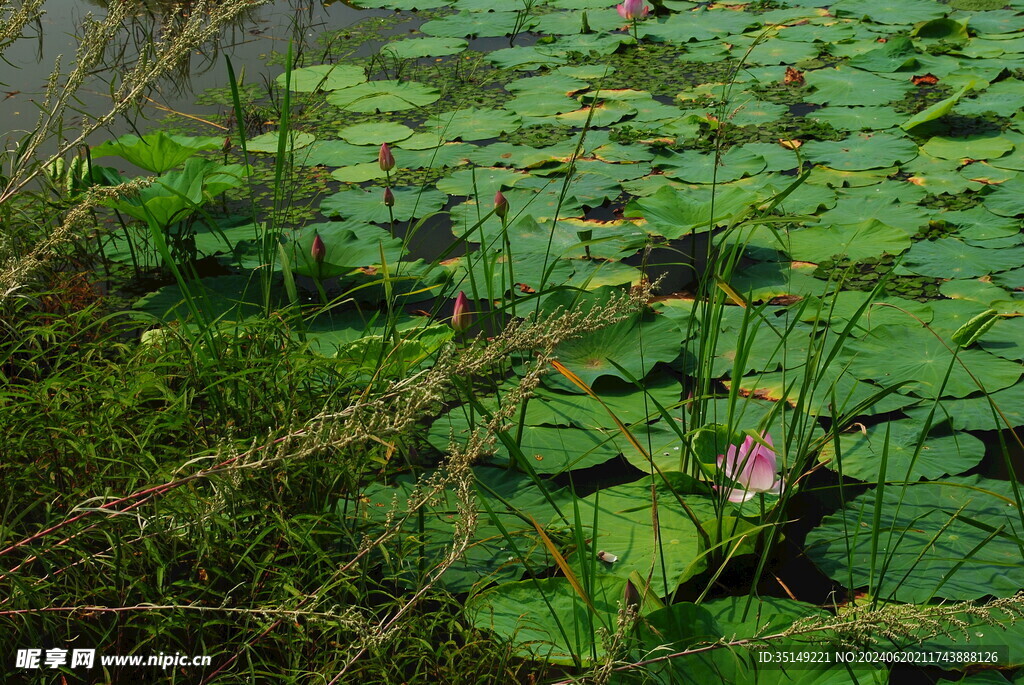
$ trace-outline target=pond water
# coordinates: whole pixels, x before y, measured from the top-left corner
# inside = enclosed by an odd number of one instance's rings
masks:
[[[197,96],[208,89],[228,87],[225,57],[230,58],[236,71],[252,82],[275,77],[284,68],[266,66],[273,53],[286,54],[290,41],[296,54],[315,49],[322,32],[339,30],[367,19],[392,15],[391,11],[355,8],[342,2],[323,3],[318,0],[279,0],[254,7],[224,28],[218,40],[196,52],[180,71],[159,83],[138,118],[114,122],[106,135],[98,134],[89,142],[95,143],[125,133],[145,132],[152,125],[138,119],[160,119],[171,110],[205,118],[224,112],[221,106],[196,104]],[[36,104],[41,100],[46,81],[60,56],[66,71],[74,55],[84,18],[90,14],[99,19],[106,15],[102,0],[50,0],[44,4],[44,14],[32,26],[34,33],[15,42],[4,53],[6,62],[0,85],[0,115],[6,137],[16,138],[20,132],[31,130],[39,114]],[[162,24],[164,13],[175,3],[152,0],[140,1],[137,15],[125,24],[119,40],[108,47],[105,66],[80,93],[80,111],[95,114],[109,107],[110,99],[106,92],[111,75],[124,65],[133,63],[141,43],[150,39]],[[370,41],[354,54],[370,54],[379,42]],[[72,115],[66,124],[74,129],[78,119]]]

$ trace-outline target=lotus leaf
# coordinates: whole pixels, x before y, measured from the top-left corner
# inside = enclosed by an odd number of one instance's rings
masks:
[[[370,223],[389,223],[391,215],[383,201],[383,192],[380,188],[369,191],[358,189],[342,190],[325,198],[321,204],[321,211],[327,216],[339,216],[348,219]],[[407,221],[412,218],[419,218],[440,210],[447,200],[447,196],[436,190],[415,188],[398,188],[394,190],[396,201],[392,210],[396,221]]]
[[[395,111],[418,108],[436,101],[440,96],[440,92],[435,88],[412,81],[390,81],[372,81],[333,92],[326,98],[329,103],[346,110],[366,113]]]
[[[330,65],[325,64],[295,69],[290,73],[290,84],[291,90],[299,92],[313,92],[318,90],[331,91],[344,89],[365,82],[366,76],[364,68],[360,66],[336,64]],[[276,79],[276,83],[283,88],[289,75],[281,74]]]

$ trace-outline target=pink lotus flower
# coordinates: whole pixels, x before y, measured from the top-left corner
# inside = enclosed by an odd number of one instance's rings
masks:
[[[452,327],[455,331],[460,333],[468,329],[471,324],[471,315],[469,311],[469,301],[464,292],[460,291],[455,301],[454,310],[451,322]]]
[[[319,264],[324,260],[326,253],[326,247],[324,242],[320,236],[316,234],[311,247],[311,255],[314,261]]]
[[[381,170],[387,172],[394,168],[396,163],[393,155],[387,143],[385,141],[380,148],[378,158],[378,162]]]
[[[781,494],[783,486],[782,480],[777,474],[777,458],[770,435],[765,431],[760,436],[767,446],[758,443],[748,435],[739,448],[732,444],[728,449],[726,455],[719,455],[717,461],[719,469],[724,469],[725,475],[739,486],[730,490],[728,496],[729,501],[739,503],[749,500],[757,493]]]
[[[500,218],[505,218],[509,209],[509,205],[508,201],[499,189],[496,193],[494,199],[494,210],[496,215]]]
[[[617,11],[624,20],[629,21],[633,21],[647,16],[650,8],[646,6],[642,0],[624,0],[624,2],[616,6]]]

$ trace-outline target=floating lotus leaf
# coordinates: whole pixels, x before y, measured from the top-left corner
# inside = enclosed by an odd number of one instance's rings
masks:
[[[551,47],[565,53],[578,53],[590,56],[601,56],[610,55],[618,50],[621,45],[633,42],[630,36],[618,34],[613,35],[593,33],[586,34],[576,33],[571,35],[563,35],[551,43]]]
[[[790,325],[787,335],[787,326],[784,320],[774,322],[774,329],[767,325],[754,323],[755,328],[748,330],[748,342],[749,348],[744,365],[738,371],[739,375],[754,372],[776,371],[779,367],[788,369],[800,367],[806,363],[810,349],[812,328],[803,324]],[[737,336],[720,336],[711,371],[714,377],[734,376],[737,370],[736,365],[740,341]]]
[[[863,403],[871,403],[860,413],[869,416],[897,411],[918,403],[918,399],[892,393],[878,399],[880,389],[876,386],[857,380],[836,364],[827,367],[816,369],[812,377],[807,380],[805,369],[798,369],[745,376],[739,379],[739,386],[743,392],[755,397],[775,401],[784,401],[801,412],[815,416],[838,417],[851,412]],[[731,388],[732,380],[725,383]]]
[[[578,101],[566,95],[553,92],[543,92],[539,93],[526,93],[505,103],[505,108],[521,116],[533,116],[544,117],[574,111],[579,107]]]
[[[344,89],[365,82],[366,76],[364,68],[360,66],[336,64],[330,65],[325,64],[295,69],[290,74],[290,89],[297,92],[314,92],[318,90],[329,91]],[[276,77],[276,82],[281,88],[285,86],[287,75],[282,74]]]
[[[412,129],[402,124],[389,122],[374,122],[352,125],[339,130],[339,134],[345,141],[355,145],[379,145],[386,142],[393,143],[410,137],[413,133]]]
[[[911,246],[910,239],[902,229],[889,226],[875,219],[870,219],[860,223],[837,226],[818,226],[789,231],[784,240],[788,241],[786,247],[788,253],[793,260],[817,263],[834,256],[844,257],[856,261],[885,254],[900,254]]]
[[[924,425],[919,421],[908,419],[873,425],[862,432],[854,432],[840,435],[838,448],[831,442],[819,453],[819,460],[844,476],[876,484],[882,476],[881,467],[884,456],[887,463],[883,479],[912,482],[921,479],[936,480],[947,474],[955,475],[971,469],[980,462],[986,450],[982,441],[964,432],[942,435],[930,434],[924,441],[919,452],[917,448]]]
[[[497,191],[513,187],[521,181],[528,179],[528,175],[507,169],[491,167],[475,167],[458,171],[438,182],[436,187],[441,191],[450,195],[472,197],[478,198],[485,203],[491,201]]]
[[[579,9],[565,11],[547,13],[537,17],[537,30],[550,35],[580,35],[584,14],[586,15],[587,23],[594,32],[610,32],[622,26],[622,20],[616,12],[598,11],[587,11]],[[607,5],[602,5],[601,10],[607,9]],[[492,0],[485,0],[493,5]]]
[[[575,267],[573,275],[566,283],[566,287],[594,290],[606,286],[621,286],[626,285],[636,287],[640,286],[645,277],[643,271],[636,267],[619,262],[607,262],[587,260],[581,260]]]
[[[652,196],[631,201],[626,207],[624,214],[627,217],[642,217],[648,221],[647,232],[673,239],[696,232],[706,232],[710,226],[727,220],[756,201],[757,197],[742,189],[729,189],[719,192],[712,203],[711,198],[697,200],[692,193],[685,193],[666,187],[659,190]]]
[[[941,397],[963,397],[980,391],[991,392],[1013,385],[1024,371],[1024,366],[976,349],[959,350],[955,362],[952,357],[953,352],[932,334],[919,327],[899,326],[877,326],[867,335],[849,342],[838,358],[844,366],[848,363],[851,373],[858,378],[876,383],[884,388],[902,382],[908,382],[899,391],[921,397],[934,398],[941,391]],[[907,353],[893,352],[902,349]]]
[[[307,166],[315,166],[320,165],[338,167],[354,165],[376,161],[378,150],[368,146],[357,146],[338,140],[327,141],[319,140],[302,149],[301,153],[295,155],[295,161]]]
[[[595,659],[603,659],[606,648],[592,627],[604,626],[609,630],[614,630],[626,583],[622,578],[604,576],[594,579],[590,589],[591,607],[587,605],[565,577],[553,577],[498,585],[472,597],[465,606],[470,619],[477,628],[493,632],[514,642],[516,654],[572,666],[579,660],[588,665]]]
[[[469,108],[460,110],[444,112],[430,117],[427,123],[439,134],[451,139],[478,140],[496,137],[504,132],[516,131],[521,125],[520,117],[514,113],[500,109],[485,109]]]
[[[967,190],[977,190],[984,186],[979,183],[971,181],[959,173],[960,165],[958,161],[941,159],[923,152],[902,167],[904,171],[911,174],[908,181],[936,195],[944,193],[953,194],[959,194]]]
[[[466,37],[497,37],[511,34],[518,26],[520,31],[530,30],[536,20],[530,17],[521,18],[517,12],[508,11],[486,12],[473,12],[461,11],[459,13],[427,21],[419,27],[422,32],[429,35],[461,38]]]
[[[397,111],[418,108],[436,101],[440,96],[440,92],[435,88],[412,81],[372,81],[341,90],[332,92],[326,99],[329,103],[346,110],[365,113]]]
[[[390,222],[391,216],[383,201],[383,189],[376,188],[371,190],[351,189],[338,192],[325,198],[321,204],[321,212],[328,216],[338,216],[356,221],[380,223],[384,224]],[[447,196],[437,190],[416,188],[398,188],[393,191],[395,198],[395,205],[391,208],[396,221],[407,221],[412,218],[418,218],[440,210],[447,201]]]
[[[639,379],[647,375],[657,362],[671,362],[679,356],[681,339],[676,325],[667,319],[648,313],[633,316],[621,322],[590,333],[580,338],[563,342],[555,348],[555,353],[561,363],[591,386],[601,376],[612,376],[625,380],[630,376]],[[573,302],[574,292],[559,293],[550,297],[545,304],[546,309],[563,303],[577,309],[601,306],[612,293],[608,290],[578,295],[578,302]],[[579,389],[553,373],[543,377],[546,384],[579,393]]]
[[[541,68],[548,68],[566,63],[567,59],[563,53],[554,47],[540,46],[515,46],[494,51],[487,54],[486,60],[497,68],[502,69],[535,70]]]
[[[659,568],[663,592],[670,593],[680,584],[705,568],[700,534],[680,502],[683,498],[694,514],[702,519],[714,518],[709,488],[682,473],[670,472],[663,476],[648,477],[632,483],[605,489],[578,502],[581,524],[587,531],[586,538],[592,540],[591,548],[612,553],[619,558],[614,564],[603,564],[598,573],[625,579],[634,571],[646,576],[652,568]],[[659,525],[657,529],[652,527],[652,497],[656,497]]]
[[[772,38],[758,43],[751,48],[751,41],[738,41],[730,55],[735,59],[742,59],[746,64],[763,65],[791,65],[804,60],[816,57],[819,52],[819,46],[813,43],[797,42],[776,38]]]
[[[955,109],[957,113],[970,116],[977,116],[989,114],[1005,117],[1012,116],[1024,107],[1024,81],[1010,78],[992,84],[983,91],[971,98],[961,100]]]
[[[870,50],[854,56],[848,62],[849,66],[877,73],[890,73],[902,70],[909,70],[918,67],[919,63],[917,57],[920,54],[914,46],[911,40],[905,36],[897,35],[889,38],[885,43]]]
[[[925,276],[940,278],[967,278],[986,275],[1006,270],[1024,265],[1024,247],[1012,247],[997,249],[988,249],[981,247],[974,247],[954,238],[943,238],[932,241],[923,241],[915,244],[907,254],[902,264],[909,271]]]
[[[274,153],[278,152],[279,132],[269,132],[250,139],[246,142],[246,149],[251,152]],[[287,133],[285,151],[287,153],[303,148],[311,144],[316,140],[316,136],[310,133],[292,130]]]
[[[514,145],[507,143],[495,143],[490,145],[479,147],[468,154],[469,162],[485,166],[505,166],[519,168],[526,168],[533,167],[546,162],[553,161],[554,157],[551,152],[524,145]]]
[[[762,172],[766,165],[764,158],[757,154],[741,147],[731,149],[722,156],[689,150],[668,157],[656,159],[655,165],[667,169],[666,174],[673,178],[693,183],[711,184],[716,183],[725,183]]]
[[[645,666],[645,679],[661,685],[694,682],[721,682],[766,685],[881,685],[889,680],[887,669],[881,664],[802,663],[797,666],[769,667],[758,656],[761,652],[782,658],[801,653],[830,652],[834,649],[826,640],[830,634],[822,633],[815,636],[823,642],[815,644],[810,636],[768,640],[756,649],[718,649],[677,657]],[[645,653],[681,652],[713,643],[725,635],[742,639],[747,636],[783,633],[800,619],[830,618],[830,614],[815,606],[792,600],[769,597],[754,598],[742,596],[705,601],[698,606],[688,602],[676,602],[645,615],[638,637]],[[726,526],[723,537],[729,537],[730,529]],[[733,535],[742,534],[740,528]]]
[[[982,396],[963,399],[945,399],[940,403],[933,419],[934,423],[946,420],[953,429],[977,431],[1000,430],[1008,427],[1015,428],[1024,425],[1024,384],[1019,384]],[[923,421],[931,407],[926,404],[906,412],[911,419]]]
[[[732,287],[752,301],[763,301],[782,296],[822,295],[829,285],[813,276],[817,265],[797,262],[761,262],[736,273],[730,283]]]
[[[560,125],[578,127],[583,127],[589,120],[589,125],[595,127],[608,126],[617,122],[626,117],[636,113],[636,109],[625,102],[618,100],[609,100],[593,106],[589,106],[553,117]]]
[[[460,53],[467,47],[468,42],[462,38],[433,36],[433,37],[410,38],[389,43],[381,48],[381,55],[385,57],[389,56],[399,59],[415,59],[425,57],[431,57],[453,55]]]
[[[878,530],[872,530],[877,487],[854,499],[845,509],[824,519],[821,525],[808,534],[805,553],[827,574],[839,583],[867,589],[870,595],[886,600],[923,604],[937,597],[955,600],[971,600],[987,595],[1010,597],[1024,584],[1024,573],[1017,536],[1020,521],[1010,483],[975,476],[955,477],[908,486],[885,485]],[[872,538],[877,536],[877,549]]]
[[[841,141],[811,141],[804,145],[800,151],[812,161],[823,164],[835,169],[848,170],[863,170],[887,167],[912,160],[918,153],[917,145],[911,140],[884,133],[866,133],[853,135]]]
[[[655,21],[645,21],[638,24],[638,32],[641,38],[650,38],[660,41],[683,44],[693,40],[707,40],[724,34],[741,33],[749,27],[761,25],[755,15],[721,9],[698,12],[687,12],[675,13]]]
[[[910,24],[932,20],[943,16],[945,12],[942,6],[928,0],[841,0],[833,5],[836,16],[858,19],[867,18],[876,23],[883,24]]]
[[[814,70],[805,74],[805,83],[816,90],[805,98],[809,102],[834,105],[884,105],[894,100],[900,99],[913,87],[909,80],[902,82],[874,75],[868,72],[844,66],[834,68]]]
[[[530,216],[525,216],[510,225],[506,234],[514,255],[526,252],[542,254],[550,251],[551,255],[563,258],[582,258],[588,255],[585,241],[589,241],[589,255],[601,259],[619,259],[631,255],[646,243],[647,235],[630,222],[591,222],[573,219],[558,221],[553,230],[549,222],[542,225]],[[479,235],[466,237],[472,242],[479,242]]]
[[[248,274],[203,278],[196,284],[190,282],[189,295],[196,304],[201,314],[209,320],[227,324],[233,322],[262,317],[262,296],[259,283],[254,283]],[[190,308],[185,304],[185,296],[177,284],[171,284],[151,292],[138,299],[132,306],[133,310],[144,312],[162,321],[180,321],[195,324]],[[280,279],[274,278],[272,294],[272,306],[283,305],[287,300]]]
[[[568,261],[546,256],[542,253],[516,253],[511,261],[501,253],[492,251],[483,252],[477,251],[473,255],[446,260],[445,265],[454,271],[451,283],[444,290],[445,297],[455,297],[459,291],[476,287],[481,296],[491,299],[499,299],[512,290],[522,293],[543,290],[542,286],[549,287],[561,285],[572,275],[573,267]],[[495,232],[487,242],[487,246],[501,246],[499,233]],[[509,267],[510,263],[512,268],[510,281]]]
[[[297,273],[310,277],[329,278],[351,272],[354,268],[381,264],[381,253],[389,264],[397,262],[403,257],[403,248],[401,239],[392,238],[389,232],[374,226],[366,226],[352,221],[342,222],[326,222],[308,225],[292,236],[289,241],[292,246],[290,257],[291,268]],[[322,262],[318,264],[311,257],[311,248],[316,235],[320,236],[327,251]]]
[[[543,568],[552,562],[538,541],[535,529],[517,514],[526,512],[544,527],[559,519],[552,502],[571,510],[571,501],[564,491],[553,490],[545,494],[531,479],[518,472],[488,467],[474,467],[472,471],[477,498],[487,501],[490,511],[481,507],[480,518],[466,551],[440,578],[440,585],[452,592],[465,592],[495,582],[514,581],[522,577],[527,565]],[[447,556],[458,517],[459,505],[454,491],[446,490],[422,509],[423,517],[407,519],[398,538],[408,546],[408,553],[399,555],[394,561],[401,567],[390,570],[407,585],[417,582],[421,561],[432,567]],[[359,502],[338,503],[338,514],[358,518],[368,535],[379,535],[395,521],[389,519],[396,501],[400,507],[415,496],[416,482],[411,476],[401,475],[396,478],[394,487],[373,483],[360,493]],[[523,559],[517,559],[502,531],[510,535]]]
[[[1003,358],[1019,361],[1024,361],[1024,317],[1020,316],[1001,318],[996,321],[991,328],[982,338],[980,344],[981,348]]]
[[[572,428],[537,426],[524,431],[517,446],[533,471],[543,474],[554,474],[599,465],[617,457],[624,450],[633,449],[617,428],[606,429],[592,428],[585,430]],[[460,407],[434,421],[426,436],[431,445],[443,452],[447,452],[452,436],[457,445],[465,445],[471,433],[471,427],[479,424],[480,414],[475,414],[475,422],[471,425],[468,408]],[[492,462],[505,466],[510,463],[510,452],[503,442],[497,441],[493,450]]]
[[[988,210],[1000,216],[1013,217],[1024,215],[1024,177],[1019,176],[995,188],[985,199],[985,205]]]
[[[1013,149],[1015,145],[1008,139],[999,135],[989,134],[977,134],[965,137],[934,136],[922,147],[922,151],[932,156],[942,159],[959,160],[964,164],[966,160],[993,159],[1000,157]]]
[[[827,123],[837,130],[842,131],[872,130],[887,129],[897,125],[906,117],[889,106],[855,107],[845,106],[827,106],[808,114],[806,118]]]
[[[916,234],[922,227],[927,225],[931,215],[921,207],[914,204],[912,198],[891,197],[892,190],[908,194],[922,191],[914,186],[899,186],[892,183],[889,188],[878,187],[884,191],[873,195],[866,192],[851,192],[851,190],[862,191],[870,191],[874,188],[849,189],[840,194],[835,207],[819,215],[820,222],[824,225],[836,226],[861,223],[869,219],[875,219],[882,222],[886,225],[901,229],[909,236]]]

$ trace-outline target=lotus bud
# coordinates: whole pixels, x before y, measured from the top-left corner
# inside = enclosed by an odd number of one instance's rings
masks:
[[[471,314],[469,310],[469,301],[464,292],[460,291],[455,301],[453,315],[451,321],[452,328],[457,332],[461,333],[468,329],[471,324]]]
[[[494,210],[496,215],[500,218],[504,219],[509,211],[509,204],[507,200],[500,190],[495,194],[494,201]]]
[[[378,158],[378,162],[381,170],[387,172],[394,168],[396,163],[393,155],[387,143],[385,141],[380,148]]]
[[[231,150],[232,146],[231,136],[226,136],[222,144],[222,152],[226,154]]]
[[[384,193],[384,202],[385,206],[389,207],[393,207],[395,203],[395,197],[390,187],[386,187]]]
[[[311,249],[311,256],[316,263],[322,263],[326,254],[326,247],[324,242],[320,236],[316,233]]]

